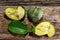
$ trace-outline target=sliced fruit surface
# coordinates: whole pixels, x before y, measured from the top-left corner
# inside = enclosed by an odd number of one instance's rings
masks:
[[[11,19],[16,20],[20,20],[24,17],[25,13],[25,9],[20,6],[16,7],[18,8],[6,8],[5,10],[5,14]]]
[[[35,34],[39,36],[48,35],[48,37],[53,37],[51,36],[55,35],[55,29],[53,25],[49,22],[42,22],[38,24],[35,29]]]
[[[45,22],[41,22],[43,23],[39,23],[36,27],[35,30],[35,34],[39,36],[45,35],[49,32],[47,31],[48,29],[49,22],[48,24]]]

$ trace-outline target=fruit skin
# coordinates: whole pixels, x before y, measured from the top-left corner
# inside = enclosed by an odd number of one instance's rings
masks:
[[[41,8],[36,8],[38,7],[33,8],[35,7],[30,7],[27,12],[28,13],[28,17],[35,23],[38,23],[41,18],[42,18],[43,12]]]
[[[23,6],[19,6],[16,8],[14,8],[10,7],[12,8],[7,8],[5,9],[5,13],[7,17],[13,20],[20,20],[24,17],[25,13],[25,9],[23,8],[21,7]],[[16,16],[14,15],[18,15],[19,17],[19,18]],[[14,14],[11,14],[12,13]]]
[[[55,34],[55,29],[53,25],[49,22],[42,22],[38,24],[35,28],[35,33],[37,36],[41,36],[46,35],[49,37],[53,37]],[[39,32],[37,28],[41,29],[40,30]],[[37,34],[41,31],[43,31],[39,34]],[[41,30],[45,29],[44,31]],[[43,34],[43,32],[44,32],[44,33]],[[41,33],[42,33],[42,34],[41,35]]]

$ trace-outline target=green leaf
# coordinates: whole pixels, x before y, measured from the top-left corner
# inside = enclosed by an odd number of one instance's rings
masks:
[[[23,22],[17,21],[11,21],[13,22],[9,23],[8,28],[9,31],[16,34],[25,34],[29,31],[28,30],[27,26],[22,23]]]

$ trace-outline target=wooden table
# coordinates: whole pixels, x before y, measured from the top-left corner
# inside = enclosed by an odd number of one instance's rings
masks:
[[[49,6],[47,5],[52,6],[54,5],[55,6],[60,5],[60,0],[0,0],[0,5],[42,5],[40,6],[44,5],[42,6]]]
[[[52,24],[54,24],[55,27],[56,28],[56,34],[52,38],[49,38],[47,36],[37,37],[37,36],[35,36],[34,34],[31,33],[29,34],[29,33],[27,35],[15,35],[15,34],[12,34],[8,31],[8,24],[9,24],[9,22],[11,22],[12,20],[9,19],[5,16],[4,11],[7,7],[16,7],[16,6],[0,6],[0,38],[1,40],[54,40],[54,39],[57,39],[60,40],[60,6],[37,6],[43,10],[44,13],[43,18],[41,19],[41,21],[49,21],[49,22],[52,22]],[[29,29],[31,28],[31,25],[35,25],[33,23],[28,20],[27,15],[25,16],[24,20],[22,21],[24,24],[26,21],[29,21],[29,24],[27,25]],[[28,8],[32,6],[23,6],[27,10]],[[34,7],[33,5],[32,7]],[[27,13],[26,13],[27,14]]]

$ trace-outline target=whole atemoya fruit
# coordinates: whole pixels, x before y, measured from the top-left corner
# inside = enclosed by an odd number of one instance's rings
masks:
[[[28,17],[35,23],[38,23],[41,18],[42,18],[43,12],[41,8],[34,7],[30,7],[27,12],[28,13]]]

